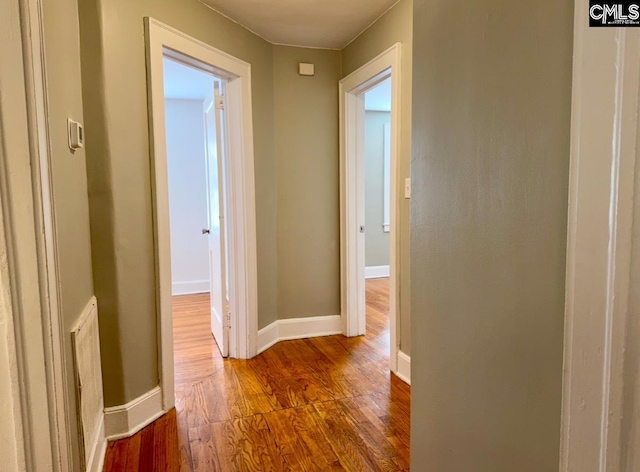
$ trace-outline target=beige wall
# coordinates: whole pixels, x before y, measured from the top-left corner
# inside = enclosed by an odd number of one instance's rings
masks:
[[[77,2],[73,0],[43,0],[44,35],[48,89],[48,111],[51,151],[51,161],[57,248],[59,260],[62,317],[64,322],[64,346],[68,377],[68,394],[72,414],[76,409],[76,385],[73,373],[73,355],[71,345],[71,331],[93,295],[92,268],[90,238],[89,211],[87,192],[87,176],[85,151],[81,149],[72,154],[68,146],[67,129],[67,117],[83,123],[83,105],[81,91],[80,45]],[[72,441],[74,465],[78,469],[79,451],[77,441]],[[69,425],[72,431],[71,438],[77,438],[75,421],[71,421]]]
[[[342,51],[343,76],[350,74],[397,42],[402,42],[402,89],[400,127],[401,147],[397,188],[404,189],[404,179],[410,177],[411,143],[411,116],[412,50],[413,35],[412,10],[413,0],[402,0]],[[410,200],[400,199],[397,258],[399,277],[398,297],[399,301],[400,343],[401,350],[410,356],[411,350],[410,291],[410,260],[409,255],[410,233]]]
[[[339,233],[339,174],[338,83],[341,77],[341,57],[339,51],[274,46],[274,114],[278,184],[278,312],[280,318],[332,315],[340,314],[339,266],[340,262]],[[315,77],[299,76],[297,67],[299,62],[315,63]]]
[[[413,183],[411,250],[412,318],[412,464],[420,464],[426,470],[458,472],[534,472],[558,470],[562,384],[565,260],[570,123],[573,18],[573,1],[544,0],[531,4],[494,0],[414,0],[413,150],[412,167]]]
[[[384,232],[383,226],[384,218],[384,125],[390,122],[390,112],[366,111],[365,126],[365,224],[366,228],[365,239],[365,267],[389,265],[389,233]]]

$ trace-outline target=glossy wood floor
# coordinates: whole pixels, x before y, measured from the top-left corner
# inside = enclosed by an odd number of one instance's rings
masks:
[[[176,409],[130,438],[109,443],[104,471],[314,471],[337,470],[360,471],[409,471],[409,409],[410,387],[389,373],[388,279],[367,280],[367,336],[355,338],[337,336],[282,342],[251,360],[226,360],[221,357],[209,329],[208,295],[175,297],[174,305]]]

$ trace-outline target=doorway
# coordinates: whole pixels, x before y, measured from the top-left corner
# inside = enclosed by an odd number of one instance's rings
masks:
[[[366,319],[365,330],[367,335],[386,352],[390,355],[389,322],[389,260],[390,238],[390,167],[391,145],[390,141],[391,131],[391,79],[387,78],[364,94],[365,117],[364,122],[364,184],[365,230],[364,234],[365,244],[365,285]]]
[[[231,315],[228,293],[228,240],[225,217],[227,213],[226,176],[227,160],[225,131],[228,125],[223,104],[226,81],[210,73],[190,66],[165,56],[164,63],[165,121],[169,200],[175,367],[175,380],[177,386],[194,376],[184,366],[202,346],[212,346],[222,358],[229,356],[229,331]],[[193,330],[191,337],[185,335]]]
[[[208,299],[209,330],[222,355],[234,358],[249,358],[255,356],[257,329],[257,276],[254,179],[250,68],[248,64],[152,19],[146,18],[146,29],[153,174],[152,174],[158,305],[159,365],[164,412],[175,406],[173,322],[174,295],[198,295]],[[186,103],[168,105],[164,98],[172,84],[165,72],[180,68],[179,73],[194,79],[186,92],[173,92],[180,98],[179,93],[193,94],[201,87],[196,104],[191,103],[191,122],[183,115],[174,116],[174,108],[189,108]],[[191,178],[185,178],[185,147],[199,146],[200,151],[191,153]],[[165,128],[171,119],[182,130],[174,135]],[[176,204],[173,192],[185,201]],[[173,163],[171,153],[176,149],[178,159]],[[184,253],[175,254],[179,246]]]
[[[399,370],[399,356],[397,306],[397,228],[398,186],[396,182],[399,151],[398,131],[400,111],[400,69],[401,45],[398,43],[345,78],[340,83],[340,133],[341,239],[341,277],[343,334],[350,337],[364,335],[367,331],[367,283],[373,280],[373,276],[388,276],[388,287],[382,287],[381,293],[388,294],[389,343],[389,369],[407,381],[410,373]],[[382,169],[383,195],[377,200],[380,204],[373,221],[367,222],[366,150],[367,96],[372,97],[376,94],[387,100],[389,127],[384,127],[382,140],[387,142],[388,154]],[[375,240],[377,236],[387,241],[388,264],[374,265],[367,262],[367,243]]]

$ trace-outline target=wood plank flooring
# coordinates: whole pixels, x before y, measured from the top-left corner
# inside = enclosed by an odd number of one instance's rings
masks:
[[[250,361],[222,359],[210,332],[208,295],[183,296],[174,298],[174,323],[176,408],[132,437],[109,443],[105,464],[105,471],[319,471],[339,470],[356,471],[409,471],[409,423],[410,387],[389,372],[388,279],[369,279],[367,283],[367,336],[355,338],[336,336],[281,342]]]

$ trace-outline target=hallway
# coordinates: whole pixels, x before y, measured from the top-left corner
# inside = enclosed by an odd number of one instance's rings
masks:
[[[367,336],[355,338],[336,336],[282,342],[251,360],[223,360],[209,330],[208,294],[184,296],[174,298],[176,409],[130,438],[109,444],[104,471],[275,470],[409,470],[409,409],[410,387],[389,372],[388,279],[367,280]]]

